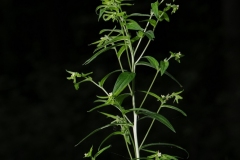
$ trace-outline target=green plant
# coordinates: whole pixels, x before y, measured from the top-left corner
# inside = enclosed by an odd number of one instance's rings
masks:
[[[169,21],[168,12],[175,13],[179,6],[174,4],[168,3],[160,11],[159,7],[163,5],[164,0],[160,2],[151,3],[151,9],[150,14],[133,13],[129,14],[122,10],[122,6],[131,6],[132,4],[126,2],[127,0],[102,0],[102,4],[95,9],[99,16],[98,18],[100,21],[101,17],[105,22],[111,20],[117,24],[113,29],[102,29],[99,34],[104,35],[100,38],[101,39],[91,44],[96,46],[93,56],[88,59],[83,65],[87,65],[103,53],[110,51],[116,55],[116,60],[118,61],[120,69],[112,71],[101,79],[98,83],[93,80],[91,76],[92,72],[88,73],[82,73],[66,71],[72,75],[66,79],[73,80],[75,89],[78,90],[81,83],[86,82],[91,82],[101,90],[102,90],[105,95],[97,96],[97,100],[93,102],[101,103],[88,111],[90,112],[101,109],[104,107],[109,106],[116,108],[119,112],[118,116],[110,113],[102,112],[98,111],[101,114],[112,119],[110,123],[93,131],[79,142],[77,145],[93,134],[103,129],[114,126],[120,127],[120,130],[112,132],[101,142],[97,152],[94,156],[92,153],[92,146],[89,152],[84,155],[94,160],[95,160],[97,156],[110,147],[110,145],[102,148],[103,144],[111,137],[120,134],[125,142],[128,153],[131,160],[143,159],[154,160],[175,160],[179,158],[177,156],[173,156],[151,149],[152,146],[169,146],[178,148],[185,151],[186,150],[176,145],[167,143],[155,143],[145,144],[145,141],[149,134],[154,122],[157,120],[163,124],[172,131],[175,132],[174,128],[165,116],[159,113],[162,108],[166,108],[175,110],[186,116],[185,112],[174,106],[167,104],[171,98],[176,103],[183,98],[179,95],[182,91],[160,96],[155,93],[151,92],[152,87],[157,77],[166,75],[168,76],[179,84],[179,82],[170,74],[166,71],[169,66],[169,60],[173,58],[180,63],[180,59],[183,55],[179,52],[175,53],[171,51],[168,58],[160,61],[151,56],[144,56],[146,50],[155,37],[154,33],[155,29],[159,22],[164,21]],[[136,68],[141,65],[153,68],[156,72],[152,81],[149,87],[146,91],[138,91],[145,95],[143,99],[139,99],[136,96],[135,84],[136,80]],[[145,118],[151,118],[152,120],[146,131],[144,138],[139,143],[137,126],[139,121]],[[159,104],[157,111],[150,111],[147,106],[144,106],[144,102],[149,95],[157,99]],[[105,81],[113,74],[118,72],[121,72],[118,77],[113,87],[112,91],[107,91],[104,87]],[[123,102],[127,97],[131,97],[131,108],[124,107]],[[132,19],[135,17],[145,18],[141,22],[147,23],[144,29],[138,22]],[[149,153],[149,156],[145,157],[140,157],[140,152],[142,151]],[[143,37],[147,39],[147,43],[143,45],[142,41]],[[139,48],[140,44],[144,46],[141,52]],[[137,107],[136,103],[137,99],[141,103]],[[134,113],[131,120],[129,113]],[[78,77],[83,79],[81,81],[77,81]]]

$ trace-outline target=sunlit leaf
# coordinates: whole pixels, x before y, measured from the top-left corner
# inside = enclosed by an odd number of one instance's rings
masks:
[[[125,72],[121,73],[117,79],[117,80],[114,86],[112,94],[114,95],[112,96],[118,96],[125,88],[134,78],[135,77],[135,73],[128,72]]]

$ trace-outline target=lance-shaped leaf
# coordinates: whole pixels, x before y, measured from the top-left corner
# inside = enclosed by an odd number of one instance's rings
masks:
[[[99,146],[98,150],[99,149],[100,149],[103,143],[111,137],[113,136],[120,135],[124,135],[124,133],[120,131],[115,131],[117,132],[114,132],[110,134],[103,140]]]
[[[148,14],[137,13],[133,13],[129,15],[127,15],[127,18],[134,16],[146,17],[150,17],[150,15]]]
[[[77,146],[90,136],[99,131],[106,128],[113,126],[113,124],[108,124],[106,125],[96,129],[83,138],[83,139],[76,144],[75,147]]]
[[[144,30],[136,21],[129,19],[127,19],[128,23],[126,24],[127,28],[127,29],[132,30],[139,30],[143,31]]]
[[[147,144],[140,147],[140,151],[141,150],[145,148],[147,148],[153,146],[168,146],[172,148],[172,147],[177,148],[184,151],[187,155],[187,159],[186,157],[187,160],[189,156],[189,154],[186,149],[183,148],[177,145],[169,143],[149,143],[151,144]]]
[[[100,150],[94,155],[94,159],[96,159],[96,157],[100,155],[100,154],[112,146],[110,145],[109,145],[105,147]]]
[[[150,118],[155,119],[163,124],[167,127],[172,131],[175,133],[177,132],[175,130],[169,121],[162,115],[148,110],[146,109],[140,108],[136,108],[134,109],[130,109],[125,111],[125,113],[127,113],[133,111],[137,111],[138,114],[143,114]]]
[[[153,12],[157,19],[158,17],[159,19],[159,15],[158,8],[159,2],[157,1],[153,3],[151,3],[151,8]]]
[[[145,58],[150,62],[151,66],[157,70],[158,70],[159,66],[159,63],[158,62],[154,57],[150,56],[146,56],[143,58]]]
[[[167,61],[166,58],[164,61],[160,61],[160,68],[161,76],[164,74],[167,69],[169,65],[168,59]]]
[[[113,91],[112,93],[114,97],[118,96],[126,87],[134,78],[135,77],[135,73],[128,72],[125,72],[121,73],[117,79],[117,80],[114,86]]]
[[[118,105],[121,105],[124,99],[131,95],[130,93],[123,93],[125,94],[121,94],[116,97],[115,96],[115,100],[120,104]]]
[[[152,30],[149,30],[144,33],[149,39],[149,40],[153,40],[155,38],[154,33]]]
[[[178,108],[174,106],[168,105],[163,105],[162,108],[165,107],[165,108],[169,108],[175,110],[179,112],[185,116],[187,116],[187,114],[185,112]]]
[[[119,60],[122,54],[126,49],[126,46],[125,45],[121,46],[122,47],[118,50],[117,54],[117,58],[118,56]]]
[[[91,78],[87,78],[79,82],[75,83],[74,84],[75,89],[78,90],[79,89],[79,85],[84,82],[91,81]]]
[[[103,85],[107,78],[114,73],[121,71],[122,70],[116,70],[114,71],[109,73],[103,78],[102,79],[99,83],[100,86],[103,87]]]
[[[87,65],[88,64],[96,58],[96,57],[105,52],[116,47],[120,45],[123,45],[121,44],[118,44],[114,45],[104,48],[101,50],[100,50],[97,52],[82,65]]]

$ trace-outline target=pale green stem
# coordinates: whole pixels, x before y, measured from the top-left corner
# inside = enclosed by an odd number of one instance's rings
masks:
[[[153,79],[153,80],[150,85],[148,91],[147,89],[147,94],[146,92],[145,96],[142,101],[139,108],[141,108],[145,101],[148,95],[148,94],[152,87],[158,75],[159,71],[158,69],[157,71]]]
[[[140,148],[141,148],[145,141],[153,125],[155,121],[155,119],[153,119],[144,137],[139,147]],[[159,110],[158,108],[157,112],[158,114],[160,110],[162,105],[160,105]]]
[[[138,49],[138,47],[139,47],[141,42],[143,38],[139,38],[141,39],[139,40],[134,52],[134,56],[135,55]],[[145,33],[149,24],[149,21],[146,25],[145,29],[144,30]],[[153,14],[152,12],[149,19],[151,19],[153,15]]]
[[[128,154],[129,152],[130,159],[132,159],[132,156],[128,145],[126,139],[125,142],[127,148]],[[124,138],[125,140],[125,137]]]
[[[102,87],[92,80],[91,81],[91,82],[101,89],[109,96],[109,93]]]

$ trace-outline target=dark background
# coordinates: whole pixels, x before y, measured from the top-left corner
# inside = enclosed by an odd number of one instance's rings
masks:
[[[98,24],[95,9],[100,1],[91,1],[71,0],[65,1],[53,0],[49,1],[11,0],[0,0],[0,7],[1,12],[0,17],[1,22],[0,29],[0,64],[1,68],[0,75],[0,160],[25,160],[29,159],[40,160],[50,160],[81,159],[93,144],[95,152],[101,139],[114,129],[99,132],[77,147],[73,146],[92,130],[110,121],[96,112],[86,113],[90,108],[95,106],[92,102],[95,98],[95,94],[101,93],[98,89],[89,83],[82,85],[80,91],[75,91],[71,81],[66,80],[67,74],[64,69],[82,72],[94,72],[93,78],[97,81],[110,71],[117,68],[117,62],[114,56],[108,53],[104,54],[87,66],[82,66],[83,62],[93,54],[94,46],[87,45],[99,39],[98,31],[107,25],[101,20]],[[189,151],[191,160],[234,160],[239,159],[240,125],[239,121],[240,77],[240,48],[240,23],[239,0],[206,1],[198,0],[179,1],[175,2],[180,5],[179,11],[170,17],[171,23],[164,22],[159,25],[156,32],[156,38],[146,54],[159,58],[163,58],[168,55],[168,51],[182,52],[185,56],[181,59],[181,64],[171,61],[169,70],[182,84],[184,89],[183,98],[178,106],[188,113],[188,117],[184,117],[174,111],[163,113],[171,121],[177,132],[173,133],[161,125],[156,125],[148,142],[167,142],[177,144]],[[100,159],[126,159],[127,153],[120,136],[107,141],[113,145],[111,149],[102,155]],[[157,81],[154,90],[160,94],[165,94],[171,91],[178,91],[182,89],[165,75],[163,78]],[[128,12],[138,12],[149,13],[150,1],[144,0],[138,0]],[[143,85],[137,89],[145,89],[149,84],[154,72],[143,68],[138,80],[139,84],[143,81]],[[179,153],[170,148],[157,148],[161,151]],[[139,126],[140,133],[145,133],[144,126]],[[148,104],[153,104],[154,99],[149,99]],[[112,112],[112,108],[104,110]],[[114,85],[108,82],[110,88]]]

